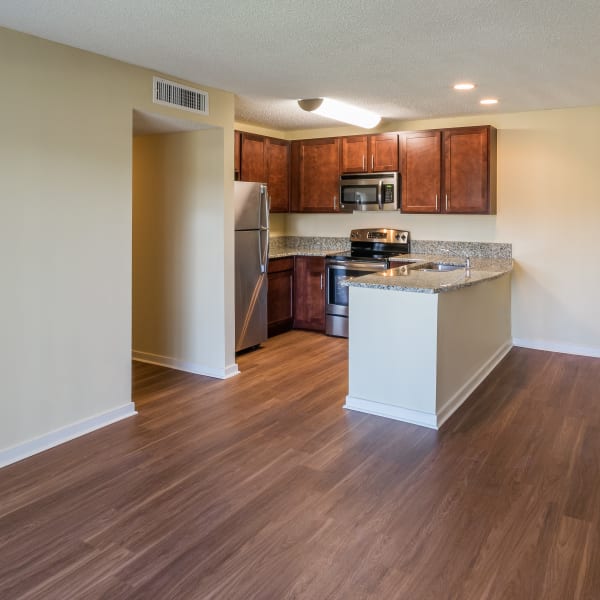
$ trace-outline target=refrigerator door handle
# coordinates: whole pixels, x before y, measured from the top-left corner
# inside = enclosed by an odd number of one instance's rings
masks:
[[[259,209],[260,213],[259,220],[260,225],[259,234],[259,251],[260,273],[267,273],[269,244],[269,220],[270,198],[268,194],[267,188],[265,185],[261,185]]]
[[[266,186],[261,185],[260,195],[259,212],[259,227],[262,229],[269,229],[269,220],[270,202],[270,198]]]
[[[268,230],[260,229],[258,237],[258,244],[260,272],[265,274],[267,271],[268,261],[269,243]]]
[[[267,231],[270,227],[270,216],[271,202],[271,198],[266,189],[265,194],[266,198],[265,207],[265,217]]]

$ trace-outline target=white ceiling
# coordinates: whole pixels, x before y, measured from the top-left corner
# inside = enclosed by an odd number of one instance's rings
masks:
[[[295,99],[329,96],[374,110],[389,120],[594,105],[600,104],[600,5],[599,0],[425,0],[415,1],[347,0],[202,0],[1,0],[0,25],[132,63],[195,82],[236,93],[236,120],[284,129],[327,127],[336,122],[300,111]],[[459,93],[450,88],[455,82],[466,79],[477,83],[475,91]],[[477,101],[486,95],[500,98],[497,107],[482,108]]]

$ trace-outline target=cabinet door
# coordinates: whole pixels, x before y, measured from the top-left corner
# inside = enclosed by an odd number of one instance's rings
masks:
[[[325,293],[324,289],[325,279],[325,262],[323,257],[304,257],[300,256],[295,258],[294,285],[294,327],[297,328],[324,331],[325,327]]]
[[[234,180],[240,180],[240,168],[241,162],[240,158],[241,144],[241,131],[234,131]]]
[[[271,212],[289,212],[289,182],[290,160],[290,146],[288,141],[271,138],[267,138],[266,143],[266,152],[268,177],[267,181],[269,194],[271,199]]]
[[[398,156],[399,152],[398,135],[394,133],[389,134],[376,134],[369,136],[369,162],[368,167],[370,171],[375,172],[398,171]]]
[[[269,337],[282,333],[291,329],[293,324],[293,279],[294,257],[286,258],[276,259],[269,262],[268,274],[268,333]]]
[[[402,186],[401,211],[409,213],[435,213],[440,211],[441,181],[441,131],[437,130],[430,131],[410,132],[401,134],[401,164]]]
[[[339,138],[322,138],[311,140],[303,140],[292,143],[292,209],[299,212],[339,212],[340,143]]]
[[[368,135],[361,136],[351,136],[342,138],[342,173],[367,172],[368,168],[367,160],[368,148]]]
[[[468,127],[444,130],[443,134],[444,154],[444,194],[442,210],[447,213],[475,213],[486,214],[495,211],[490,193],[490,127]]]
[[[265,149],[265,137],[243,132],[241,136],[241,180],[244,181],[267,183],[267,179]]]

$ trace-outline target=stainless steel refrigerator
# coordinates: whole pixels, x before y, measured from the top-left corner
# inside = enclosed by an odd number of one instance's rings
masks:
[[[235,181],[234,186],[235,220],[235,278],[236,352],[258,345],[267,339],[267,276],[269,241],[269,198],[266,184]]]

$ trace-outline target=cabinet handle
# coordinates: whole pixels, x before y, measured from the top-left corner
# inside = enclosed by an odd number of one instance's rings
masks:
[[[372,153],[371,160],[371,171],[375,170],[374,169],[374,156]]]
[[[320,274],[320,289],[323,290],[323,274]]]
[[[445,197],[445,210],[448,211],[448,195],[446,192]]]
[[[337,197],[335,194],[333,197],[333,208],[335,212],[337,209]]]
[[[438,194],[435,195],[435,200],[436,212],[439,211]]]
[[[363,155],[362,160],[362,167],[363,171],[366,171],[366,157],[367,156]]]

